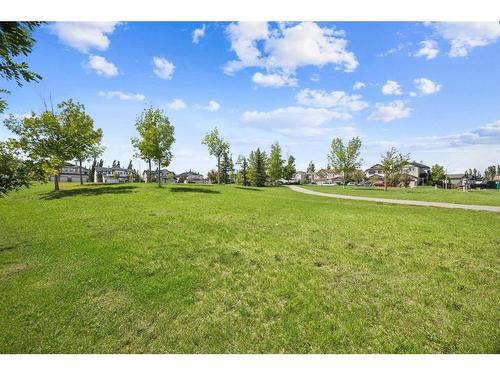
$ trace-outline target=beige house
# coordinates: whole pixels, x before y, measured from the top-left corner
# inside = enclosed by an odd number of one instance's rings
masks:
[[[122,168],[112,167],[96,167],[94,174],[94,182],[111,183],[120,183],[127,182],[129,178],[130,171],[126,169]]]

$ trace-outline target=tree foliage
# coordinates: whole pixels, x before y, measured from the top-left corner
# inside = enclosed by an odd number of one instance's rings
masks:
[[[19,61],[20,56],[29,56],[36,40],[32,37],[32,32],[44,22],[0,22],[0,77],[6,80],[15,80],[18,85],[22,86],[23,82],[39,81],[43,78],[40,75],[29,70],[28,62]],[[7,106],[6,101],[0,97],[0,114],[4,111]],[[0,88],[0,92],[9,94],[8,90]]]
[[[284,161],[281,154],[281,148],[278,142],[271,145],[271,150],[269,160],[268,159],[267,172],[268,176],[271,182],[274,184],[283,177],[283,165]]]
[[[390,150],[386,152],[386,154],[381,156],[382,158],[381,163],[384,174],[384,183],[385,189],[387,192],[388,182],[390,180],[393,184],[396,183],[403,172],[403,168],[409,164],[409,154],[400,154],[394,147]]]
[[[91,119],[81,113],[84,108],[81,104],[68,100],[57,105],[59,113],[47,110],[38,115],[34,113],[21,119],[11,116],[3,122],[12,133],[17,134],[18,138],[9,141],[15,147],[37,172],[38,176],[45,180],[51,175],[55,176],[54,181],[54,189],[59,191],[59,181],[58,177],[59,171],[67,160],[73,160],[81,157],[84,150],[88,148],[88,144],[81,141],[81,133],[86,133],[93,123]],[[94,134],[99,140],[103,133],[99,128]]]
[[[216,126],[212,131],[206,134],[202,141],[202,144],[207,146],[210,155],[216,157],[217,161],[217,181],[220,185],[221,181],[221,162],[224,154],[229,152],[229,144],[223,140],[219,133],[219,132]]]
[[[0,142],[0,198],[6,195],[11,191],[17,190],[22,187],[29,187],[31,180],[39,178],[37,169],[33,166],[29,160],[27,161],[20,159],[19,150],[14,147],[10,142]]]
[[[132,139],[132,144],[141,158],[147,160],[154,160],[158,168],[158,185],[161,186],[161,167],[168,167],[172,158],[171,147],[175,140],[174,135],[174,128],[170,123],[168,117],[165,116],[162,110],[151,107],[142,112],[137,119],[135,126],[140,136]]]
[[[237,163],[239,166],[238,176],[238,180],[242,185],[246,186],[250,185],[249,174],[249,166],[247,158],[241,155],[240,155]]]
[[[343,176],[344,184],[348,181],[347,180],[352,172],[361,165],[362,159],[359,158],[361,145],[361,140],[357,137],[351,138],[346,146],[344,144],[341,138],[335,138],[332,140],[330,153],[328,155],[328,160],[331,168],[334,172]]]
[[[250,172],[251,184],[255,186],[264,186],[267,180],[266,171],[267,157],[265,152],[260,150],[258,147],[257,150],[251,153],[249,158],[250,162]]]
[[[431,168],[431,179],[432,183],[441,186],[443,183],[445,179],[445,172],[444,167],[438,164],[434,164]]]
[[[284,166],[283,171],[283,177],[284,179],[289,181],[293,179],[296,173],[295,160],[295,158],[291,155],[290,155],[287,160],[287,164]]]

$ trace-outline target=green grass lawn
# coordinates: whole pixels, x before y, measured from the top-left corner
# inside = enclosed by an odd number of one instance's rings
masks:
[[[329,193],[380,198],[403,199],[425,201],[485,205],[500,206],[500,189],[494,189],[472,190],[465,192],[455,189],[444,190],[431,187],[403,188],[389,188],[386,192],[383,187],[338,186],[334,185],[303,185],[302,187],[313,190]]]
[[[500,214],[338,200],[296,193],[287,188],[254,188],[181,185],[164,187],[136,184],[85,187],[63,184],[60,194],[51,194],[52,185],[41,185],[26,189],[0,200],[0,352],[87,353],[147,352],[210,353],[320,353],[491,353],[500,351]]]

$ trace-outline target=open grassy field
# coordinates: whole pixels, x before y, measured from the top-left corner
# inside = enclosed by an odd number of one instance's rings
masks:
[[[14,193],[0,202],[0,352],[108,353],[112,352],[243,353],[269,352],[378,353],[489,353],[500,352],[500,214],[431,208],[399,206],[324,198],[297,193],[285,188],[244,188],[236,186],[168,186],[160,189],[153,185],[130,184],[107,186],[62,185],[60,194],[50,193],[51,185],[41,185]]]
[[[304,185],[301,187],[326,193],[330,193],[359,196],[382,198],[402,199],[437,202],[486,205],[500,206],[500,190],[495,189],[471,190],[467,192],[455,189],[444,190],[431,187],[403,188],[389,188],[386,192],[383,187],[340,186],[334,185]]]

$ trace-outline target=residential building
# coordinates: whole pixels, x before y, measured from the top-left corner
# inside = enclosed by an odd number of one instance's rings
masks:
[[[59,182],[80,182],[80,166],[67,162],[65,162],[63,166],[59,171]],[[83,167],[81,168],[82,174],[82,178],[83,182],[88,182],[88,177],[89,169]],[[51,176],[49,180],[54,181],[54,176]]]
[[[166,169],[161,169],[160,172],[160,178],[162,183],[173,182],[177,182],[175,177],[175,173]],[[158,170],[153,170],[151,171],[147,170],[143,172],[143,178],[145,182],[158,182]]]
[[[374,165],[364,171],[365,172],[365,176],[369,179],[376,179],[381,180],[384,178],[384,174],[383,169],[381,164],[374,164]]]
[[[119,183],[128,182],[130,173],[131,171],[127,169],[118,167],[102,167],[96,166],[94,174],[94,182],[111,183]]]
[[[429,166],[413,161],[407,167],[402,170],[413,178],[413,180],[410,186],[418,186],[426,184],[430,180],[431,174],[431,169]]]
[[[191,171],[185,172],[184,172],[175,176],[176,179],[178,183],[208,183],[208,179],[205,179],[202,174],[195,172]]]
[[[310,176],[307,172],[301,171],[299,171],[295,173],[293,180],[297,183],[306,183],[309,179],[310,181]]]
[[[320,185],[325,184],[343,184],[344,180],[342,176],[334,173],[334,171],[329,169],[321,169],[316,172],[312,174],[312,182],[313,182]]]

